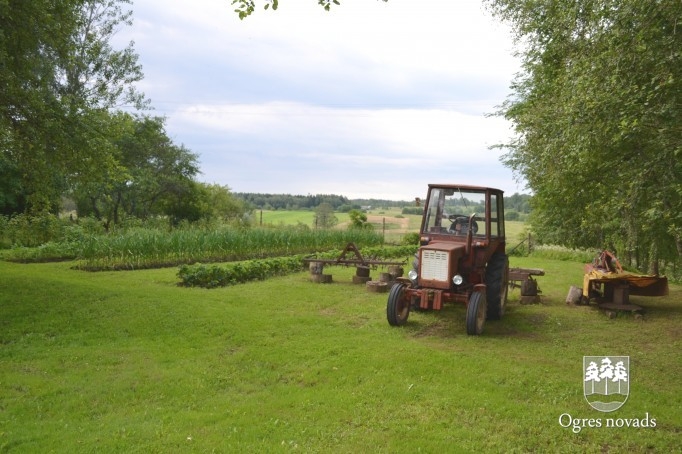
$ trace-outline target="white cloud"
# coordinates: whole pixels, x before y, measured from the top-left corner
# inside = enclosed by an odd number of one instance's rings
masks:
[[[312,148],[319,148],[319,141],[326,140],[325,147],[332,152],[346,143],[345,153],[357,152],[363,153],[362,144],[370,145],[385,156],[428,156],[434,159],[454,157],[469,160],[482,159],[476,152],[507,139],[509,135],[508,125],[504,120],[460,113],[455,111],[428,109],[347,109],[320,107],[294,103],[272,102],[264,104],[237,104],[221,106],[199,105],[188,107],[175,112],[172,122],[183,125],[178,127],[204,130],[216,134],[222,133],[245,138],[266,134],[281,141],[283,145],[303,141],[302,148],[308,140]]]
[[[200,155],[204,178],[246,192],[337,193],[349,196],[410,198],[435,179],[519,189],[511,178],[511,172],[498,162],[499,153],[487,149],[509,137],[509,127],[503,119],[484,117],[502,102],[518,64],[511,54],[511,41],[507,31],[481,10],[480,0],[344,0],[327,13],[313,0],[281,0],[277,12],[259,10],[252,16],[240,22],[229,0],[136,0],[134,7],[135,26],[120,33],[123,41],[134,39],[146,76],[140,88],[150,97],[159,114],[167,115],[169,135]]]

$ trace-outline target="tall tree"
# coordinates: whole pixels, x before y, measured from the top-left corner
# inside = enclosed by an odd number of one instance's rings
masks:
[[[17,167],[22,178],[23,192],[34,212],[50,209],[72,179],[87,177],[115,164],[110,154],[111,148],[102,132],[107,109],[121,102],[141,103],[143,97],[135,93],[132,84],[143,77],[131,44],[122,51],[113,51],[109,42],[116,29],[130,21],[130,14],[122,9],[118,4],[129,4],[130,0],[30,0],[0,0],[0,84],[3,88],[0,92],[0,151],[4,159]]]
[[[183,192],[165,198],[162,209],[164,213],[169,216],[174,225],[183,219],[191,222],[201,220],[216,220],[221,222],[236,223],[240,225],[247,225],[246,216],[248,210],[243,201],[233,196],[230,191],[229,187],[216,184],[210,184],[193,181],[189,184],[183,186]]]
[[[315,210],[314,217],[314,224],[315,228],[320,229],[325,229],[333,227],[338,223],[338,218],[334,214],[333,207],[329,203],[325,202],[319,205]]]
[[[526,181],[535,194],[532,221],[537,232],[547,240],[574,246],[615,248],[642,268],[651,265],[654,272],[659,260],[680,260],[682,253],[682,113],[682,2],[675,0],[485,0],[495,14],[513,26],[524,68],[512,85],[513,92],[498,112],[514,124],[517,138],[508,144],[504,162]]]
[[[118,224],[122,215],[144,218],[159,214],[168,214],[169,210],[190,213],[188,207],[181,207],[177,199],[184,197],[195,197],[196,189],[194,179],[199,172],[198,157],[183,146],[175,145],[166,133],[163,118],[146,116],[138,117],[123,112],[109,117],[111,135],[108,139],[114,148],[112,155],[115,159],[115,165],[108,168],[99,178],[90,180],[81,179],[74,192],[80,215],[92,215],[104,222],[108,228],[111,223]]]
[[[112,47],[111,42],[115,34],[124,26],[132,26],[132,10],[125,10],[123,6],[131,4],[131,0],[81,0],[79,8],[77,26],[71,38],[72,51],[59,61],[59,77],[64,86],[63,90],[72,109],[85,108],[95,108],[108,109],[128,105],[138,108],[144,108],[148,103],[143,94],[136,90],[134,83],[143,78],[142,69],[138,62],[138,57],[134,50],[134,42],[130,41],[124,49],[117,50]]]

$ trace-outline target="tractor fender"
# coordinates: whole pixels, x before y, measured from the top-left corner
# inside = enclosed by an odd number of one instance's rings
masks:
[[[474,285],[473,290],[474,291],[476,292],[477,291],[481,293],[483,298],[487,297],[486,296],[486,285],[482,283]]]
[[[396,283],[401,283],[406,284],[408,288],[412,288],[413,287],[413,283],[412,282],[409,278],[405,277],[397,277],[395,280]]]

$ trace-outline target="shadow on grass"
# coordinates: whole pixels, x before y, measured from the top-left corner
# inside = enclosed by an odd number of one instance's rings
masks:
[[[423,311],[417,312],[411,311],[408,321],[403,328],[416,338],[434,338],[451,339],[469,337],[466,332],[466,309],[464,305],[446,305],[441,311]],[[548,315],[543,313],[531,313],[520,310],[518,306],[507,307],[505,315],[499,320],[487,320],[481,337],[539,339],[543,337]]]

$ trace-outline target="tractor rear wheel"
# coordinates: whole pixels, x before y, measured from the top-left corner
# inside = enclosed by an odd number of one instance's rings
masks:
[[[409,316],[410,306],[410,302],[406,296],[405,289],[407,284],[401,283],[395,283],[391,288],[388,298],[387,307],[387,320],[391,326],[400,326],[405,324]]]
[[[489,320],[500,320],[504,314],[507,301],[508,279],[509,268],[507,255],[502,253],[494,253],[488,262],[486,269],[486,287],[487,309],[487,316]]]
[[[466,321],[466,329],[468,335],[479,335],[482,333],[484,324],[486,319],[486,305],[483,299],[482,293],[478,291],[474,291],[471,295],[467,306]]]

